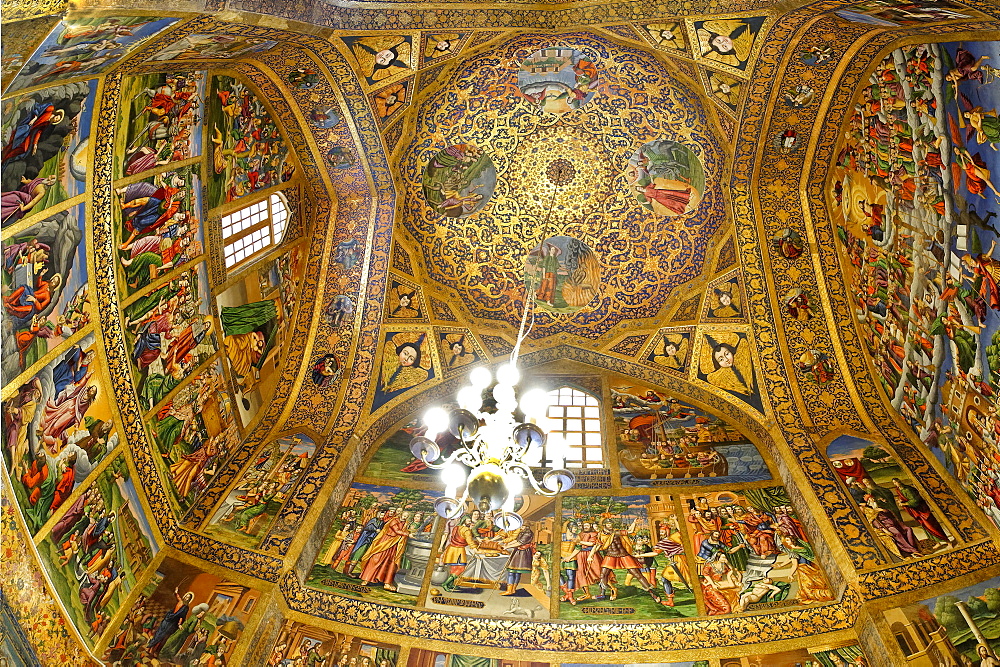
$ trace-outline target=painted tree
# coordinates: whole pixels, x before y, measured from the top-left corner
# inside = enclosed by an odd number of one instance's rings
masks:
[[[1000,612],[1000,589],[994,588],[987,588],[984,593],[984,598],[989,612],[994,613]]]
[[[967,623],[962,615],[956,607],[958,600],[955,596],[944,595],[937,598],[935,606],[934,615],[943,626],[950,631],[961,631],[967,629]]]

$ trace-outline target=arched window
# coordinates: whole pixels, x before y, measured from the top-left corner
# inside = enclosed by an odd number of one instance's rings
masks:
[[[563,387],[549,392],[550,404],[548,411],[550,437],[554,434],[562,437],[566,444],[565,466],[569,468],[601,468],[605,466],[603,454],[601,431],[600,408],[598,400],[585,392],[569,387]],[[542,467],[550,467],[553,460],[548,450],[543,455]]]
[[[247,261],[282,241],[287,226],[289,211],[282,193],[274,193],[268,198],[254,203],[227,215],[222,218],[222,236],[224,243],[224,256],[226,268],[229,269]]]

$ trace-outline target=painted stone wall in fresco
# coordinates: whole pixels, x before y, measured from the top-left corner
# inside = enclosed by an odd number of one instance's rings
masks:
[[[612,403],[622,484],[628,486],[708,485],[725,483],[761,481],[771,477],[766,463],[754,445],[734,427],[714,416],[662,393],[637,385],[620,384],[611,386]]]
[[[669,496],[582,496],[562,498],[562,532],[559,542],[560,618],[608,622],[693,616],[697,614],[689,560],[683,541],[673,499]]]
[[[64,509],[37,545],[39,557],[70,619],[89,646],[93,647],[104,633],[111,619],[124,603],[127,596],[159,549],[144,515],[136,487],[123,455],[119,455],[92,480],[74,502]]]
[[[695,560],[694,575],[700,584],[708,615],[717,615],[778,608],[795,604],[809,604],[833,601],[834,596],[818,563],[812,545],[792,507],[785,488],[778,486],[728,491],[713,491],[702,494],[682,496]]]
[[[908,664],[947,664],[978,665],[996,664],[1000,650],[1000,578],[994,578],[965,588],[884,612],[885,620]]]
[[[495,512],[486,507],[478,508],[471,501],[461,515],[446,522],[436,549],[427,602],[428,608],[455,613],[529,619],[549,618],[552,585],[551,568],[553,557],[555,499],[532,495],[523,495],[514,507],[524,520],[524,526],[514,530],[500,530],[494,524]]]
[[[414,490],[354,483],[349,490],[323,543],[319,555],[306,580],[306,586],[362,599],[411,606],[415,604],[430,560],[434,528],[437,517],[432,504],[441,492]]]
[[[3,291],[3,335],[2,370],[7,383],[31,367],[45,355],[89,324],[93,316],[93,304],[90,297],[84,236],[86,204],[82,203],[53,214],[11,234],[4,241],[2,277]]]
[[[102,365],[98,358],[94,337],[91,333],[54,358],[20,386],[5,403],[3,416],[4,436],[3,459],[12,480],[13,491],[30,532],[34,535],[58,511],[73,491],[120,442],[112,421],[111,403],[100,382],[98,372]]]
[[[831,442],[826,451],[835,472],[865,517],[874,533],[894,561],[928,555],[954,546],[955,540],[949,529],[943,526],[936,511],[928,504],[925,493],[912,479],[890,451],[862,438],[844,435]]]
[[[147,417],[149,431],[156,448],[154,459],[160,472],[163,485],[176,510],[184,511],[189,508],[207,487],[215,473],[223,466],[238,444],[239,436],[233,404],[225,385],[219,361],[215,361],[182,387]]]
[[[145,411],[151,409],[217,351],[216,340],[211,312],[205,263],[201,262],[173,277],[167,282],[133,300],[122,309],[126,343],[130,352],[130,361],[139,401]]]
[[[168,557],[159,563],[123,622],[111,637],[103,657],[108,664],[118,664],[127,667],[150,663],[149,658],[156,660],[153,664],[206,664],[227,665],[260,598],[257,590],[203,571],[192,565]]]
[[[115,177],[131,176],[175,162],[200,156],[202,152],[202,123],[205,113],[206,76],[204,72],[175,72],[131,76],[124,79],[121,86],[122,107],[119,113],[119,132],[116,138],[116,150]]]
[[[1000,102],[1000,76],[987,57],[996,56],[996,42],[968,42],[910,46],[894,51],[880,63],[863,89],[845,132],[830,181],[829,199],[844,252],[844,264],[860,330],[888,399],[917,434],[948,467],[988,516],[1000,527],[1000,467],[998,463],[1000,431],[1000,314],[998,193],[990,177],[1000,169],[1000,127],[996,115]]]
[[[215,75],[212,79],[208,103],[208,129],[210,157],[210,174],[208,185],[207,206],[211,208],[289,180],[294,172],[288,149],[275,123],[261,101],[240,81],[229,76]]]
[[[240,481],[231,489],[225,499],[216,510],[204,532],[208,535],[227,543],[255,549],[267,533],[285,501],[293,492],[312,459],[315,452],[315,444],[312,439],[301,434],[283,436],[264,446],[256,455],[240,477]]]
[[[353,665],[357,667],[394,667],[398,664],[399,646],[360,638],[293,621],[287,621],[283,624],[268,658],[268,665],[287,665],[305,664],[328,665],[332,667],[336,665]]]
[[[243,425],[248,425],[262,405],[271,397],[283,357],[282,353],[298,294],[298,289],[304,266],[301,260],[301,249],[297,246],[255,267],[238,282],[219,294],[216,300],[220,316],[222,341],[236,393],[237,404]]]
[[[2,130],[3,152],[2,181],[2,224],[4,228],[83,192],[85,185],[90,143],[89,136],[97,81],[93,80],[62,84],[4,100]]]
[[[60,22],[33,54],[8,87],[9,92],[103,72],[119,60],[129,49],[174,24],[179,19],[173,18],[158,19],[151,17],[79,17]]]

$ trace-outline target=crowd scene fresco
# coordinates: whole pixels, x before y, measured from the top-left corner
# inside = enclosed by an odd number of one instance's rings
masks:
[[[698,579],[709,615],[718,615],[779,607],[793,603],[810,604],[832,601],[834,596],[819,565],[813,548],[783,486],[706,493],[702,495],[681,497],[689,509],[686,518],[690,532]]]
[[[310,667],[314,666],[331,667],[398,667],[399,646],[364,639],[293,621],[286,621],[282,626],[267,660],[268,667]]]
[[[281,507],[295,489],[297,484],[308,467],[315,450],[315,444],[311,438],[301,434],[279,437],[260,450],[215,512],[204,532],[229,543],[252,548],[257,547],[271,526]]]
[[[207,191],[207,206],[214,207],[291,180],[295,171],[287,146],[268,110],[260,99],[241,81],[229,76],[216,75],[212,78],[207,107],[210,120],[208,126],[211,171]]]
[[[888,398],[917,435],[948,467],[990,519],[1000,526],[1000,383],[1000,287],[998,283],[1000,224],[996,218],[1000,196],[991,179],[1000,165],[1000,128],[996,115],[1000,100],[1000,71],[993,65],[997,42],[915,44],[894,51],[880,63],[865,86],[849,120],[833,167],[829,195],[842,246],[859,328]]]
[[[698,485],[761,481],[770,478],[768,467],[754,445],[734,427],[700,409],[649,388],[631,385],[612,386],[612,406],[618,438],[618,455],[623,486],[662,486],[684,484]]]

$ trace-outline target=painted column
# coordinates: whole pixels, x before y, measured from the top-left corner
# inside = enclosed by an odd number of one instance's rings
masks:
[[[978,643],[982,645],[989,646],[986,639],[971,616],[964,602],[960,601],[956,601],[954,604],[966,620]]]

